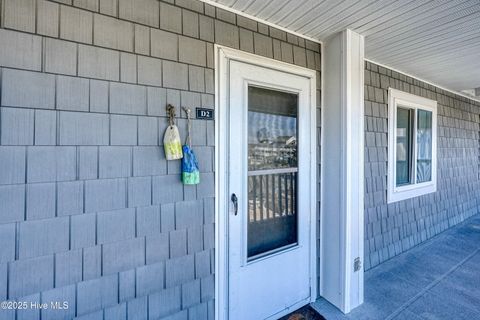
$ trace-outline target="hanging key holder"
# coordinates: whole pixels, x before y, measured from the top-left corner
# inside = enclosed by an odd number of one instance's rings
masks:
[[[188,185],[195,185],[200,183],[200,175],[198,163],[195,155],[192,149],[191,144],[191,110],[187,108],[183,107],[182,108],[185,112],[187,116],[187,137],[183,149],[182,170],[182,180],[183,184]]]
[[[169,120],[169,125],[166,130],[164,136],[164,147],[165,155],[167,160],[173,160],[182,159],[183,157],[181,142],[180,136],[178,128],[175,123],[176,119],[175,107],[169,104],[167,107],[167,113]]]

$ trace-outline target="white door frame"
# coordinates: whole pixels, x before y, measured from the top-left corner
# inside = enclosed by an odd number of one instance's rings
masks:
[[[310,133],[312,137],[317,137],[316,104],[316,71],[259,56],[215,44],[214,48],[215,54],[215,112],[217,116],[215,127],[215,249],[215,320],[227,319],[228,315],[228,217],[232,208],[228,196],[228,136],[229,132],[228,121],[229,89],[228,85],[229,73],[229,61],[234,60],[289,73],[302,76],[310,79],[310,95],[311,99],[310,118]],[[311,302],[316,301],[317,291],[317,251],[316,240],[317,218],[317,173],[317,161],[316,156],[317,150],[316,139],[311,139],[310,152],[310,170],[311,174],[310,185],[311,200],[310,207],[310,273],[310,296]]]

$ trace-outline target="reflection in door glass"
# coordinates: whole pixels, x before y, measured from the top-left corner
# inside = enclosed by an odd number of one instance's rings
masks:
[[[297,171],[297,129],[298,95],[290,93],[255,87],[249,87],[248,94],[248,236],[248,258],[297,243]]]

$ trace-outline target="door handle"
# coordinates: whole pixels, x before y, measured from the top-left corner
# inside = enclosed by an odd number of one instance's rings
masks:
[[[236,216],[238,213],[238,199],[235,193],[234,192],[231,196],[231,201],[233,202],[234,210],[234,215]]]

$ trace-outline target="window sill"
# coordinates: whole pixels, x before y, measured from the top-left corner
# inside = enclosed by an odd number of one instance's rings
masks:
[[[436,183],[432,182],[426,182],[428,183],[423,183],[403,186],[399,187],[393,187],[388,189],[387,198],[387,203],[392,203],[424,195],[436,192]]]

